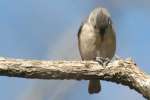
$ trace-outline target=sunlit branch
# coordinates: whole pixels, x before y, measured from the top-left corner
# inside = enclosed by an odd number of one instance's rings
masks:
[[[104,67],[100,65],[96,62],[92,61],[46,61],[34,60],[16,59],[12,59],[0,58],[0,75],[2,76],[17,77],[35,79],[53,79],[58,80],[58,79],[62,80],[66,79],[67,80],[71,79],[76,80],[84,80],[99,79],[113,82],[122,84],[123,85],[129,86],[130,88],[135,90],[141,94],[146,98],[150,100],[150,76],[138,68],[136,64],[132,60],[128,59],[125,60],[121,59],[116,60],[110,63],[105,67]]]

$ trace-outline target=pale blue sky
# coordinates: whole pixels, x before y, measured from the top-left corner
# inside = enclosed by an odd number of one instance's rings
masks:
[[[135,0],[131,1],[115,0],[94,0],[96,1],[90,0],[85,1],[83,0],[52,0],[12,0],[0,0],[0,56],[10,57],[15,58],[22,58],[45,59],[57,59],[70,58],[79,59],[78,50],[76,44],[76,34],[81,23],[88,15],[93,8],[100,6],[106,7],[110,11],[115,27],[117,35],[117,54],[122,57],[132,57],[142,69],[148,73],[150,73],[149,61],[150,57],[150,38],[150,32],[149,28],[150,24],[150,2],[145,0],[141,1]],[[0,98],[3,100],[26,100],[25,97],[29,100],[52,100],[52,98],[56,100],[80,100],[84,99],[89,100],[95,100],[99,99],[108,100],[108,99],[115,100],[120,100],[122,97],[125,100],[135,99],[138,100],[144,100],[142,96],[124,86],[114,84],[107,82],[102,82],[103,89],[101,93],[93,96],[89,96],[87,92],[87,81],[73,81],[69,82],[63,81],[53,81],[33,80],[17,78],[0,77]],[[34,99],[32,98],[38,96],[38,99]],[[55,89],[52,87],[58,87]],[[51,93],[55,91],[55,93]]]

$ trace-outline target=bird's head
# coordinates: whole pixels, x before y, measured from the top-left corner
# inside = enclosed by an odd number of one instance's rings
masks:
[[[111,17],[109,13],[106,8],[99,8],[101,7],[94,9],[90,14],[88,18],[88,22],[91,24],[92,24],[93,27],[99,30],[104,31],[108,26],[112,24]]]

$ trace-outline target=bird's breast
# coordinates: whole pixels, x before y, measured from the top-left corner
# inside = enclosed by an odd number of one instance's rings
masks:
[[[83,58],[84,59],[88,60],[92,60],[96,57],[96,53],[97,49],[96,51],[97,47],[97,36],[95,35],[98,35],[92,32],[82,32],[80,35],[80,51]]]
[[[81,48],[82,47],[86,49],[89,49],[90,51],[90,47],[91,49],[95,47],[96,39],[96,38],[95,34],[91,32],[87,33],[85,33],[83,32],[80,37],[81,44]]]

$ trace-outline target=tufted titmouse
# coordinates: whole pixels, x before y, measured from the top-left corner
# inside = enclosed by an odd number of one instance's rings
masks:
[[[82,60],[95,60],[95,62],[97,58],[102,58],[106,59],[106,58],[111,60],[115,53],[116,47],[116,43],[115,32],[112,23],[111,17],[109,13],[106,8],[102,8],[100,7],[95,9],[90,13],[90,14],[86,21],[81,25],[78,34],[78,44],[80,53]],[[100,80],[90,80],[89,84],[88,91],[90,94],[97,93],[101,90]]]

